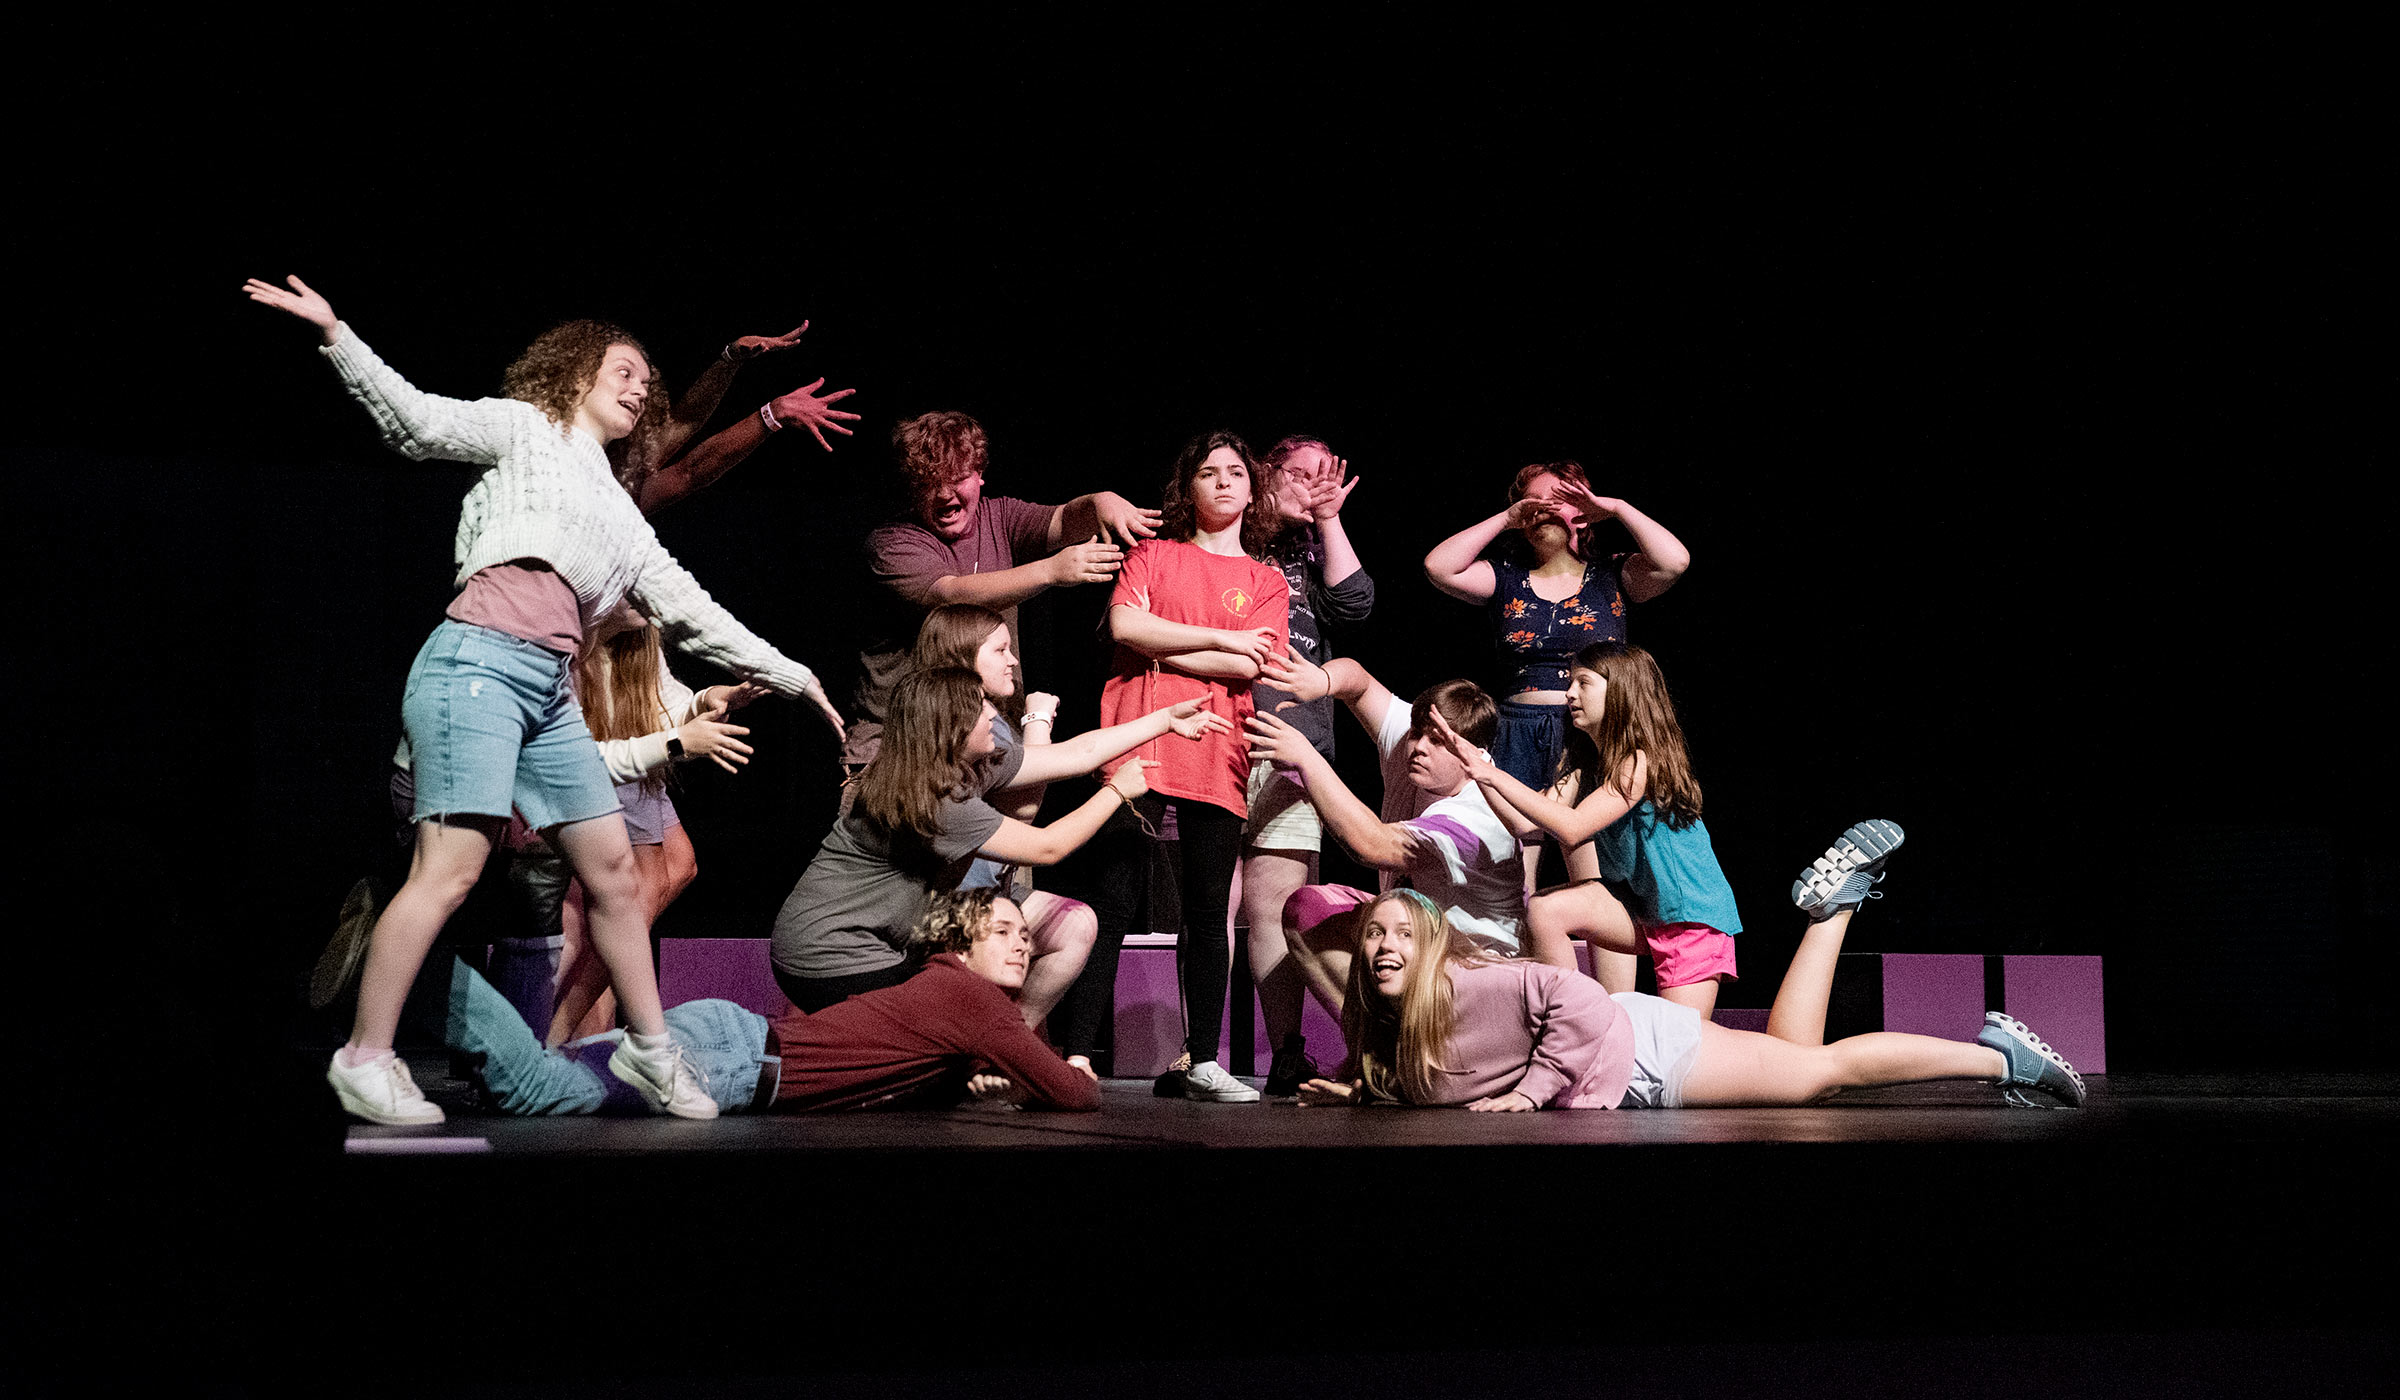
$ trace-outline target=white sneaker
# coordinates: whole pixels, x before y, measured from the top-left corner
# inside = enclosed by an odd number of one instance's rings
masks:
[[[406,1064],[392,1051],[386,1050],[379,1056],[356,1066],[345,1065],[340,1050],[333,1057],[326,1076],[346,1111],[371,1122],[391,1126],[420,1126],[445,1122],[443,1110],[428,1101],[414,1083]]]
[[[1196,1102],[1246,1103],[1258,1101],[1261,1096],[1258,1090],[1247,1085],[1227,1072],[1214,1060],[1193,1066],[1185,1075],[1184,1097]]]
[[[629,1031],[612,1054],[608,1063],[611,1072],[636,1090],[655,1114],[661,1112],[688,1119],[707,1120],[719,1116],[719,1106],[709,1092],[705,1077],[687,1058],[681,1045],[671,1040],[659,1049],[646,1051],[636,1046]]]

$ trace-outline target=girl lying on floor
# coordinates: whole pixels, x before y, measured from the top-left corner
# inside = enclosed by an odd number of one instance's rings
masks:
[[[1024,981],[1031,945],[1021,910],[1004,896],[988,888],[935,894],[907,936],[904,951],[921,969],[903,983],[862,993],[810,1015],[794,1010],[772,1021],[726,1000],[702,998],[665,1009],[665,1017],[719,1109],[807,1111],[882,1106],[941,1107],[972,1093],[1034,1107],[1089,1111],[1099,1106],[1098,1080],[1082,1056],[1063,1061],[1024,1024],[1011,997]],[[417,1020],[438,1019],[444,1045],[471,1058],[484,1098],[499,1111],[516,1115],[566,1115],[642,1111],[632,1091],[604,1070],[623,1032],[614,1031],[546,1051],[515,1008],[471,968],[452,958],[446,972],[428,971],[409,1007]]]
[[[1888,821],[1856,825],[1801,877],[1794,898],[1813,918],[1762,1035],[1716,1025],[1688,1006],[1637,993],[1610,994],[1582,974],[1526,959],[1497,960],[1449,926],[1433,903],[1412,890],[1395,890],[1372,905],[1352,964],[1343,1020],[1349,1055],[1343,1082],[1315,1079],[1301,1089],[1301,1104],[1320,1106],[1384,1101],[1513,1113],[1548,1108],[1655,1108],[1806,1104],[1852,1089],[1944,1078],[2000,1083],[2009,1101],[2027,1106],[2080,1106],[2086,1093],[2080,1076],[2025,1025],[1994,1011],[1973,1043],[1884,1031],[1823,1044],[1823,1022],[1836,956],[1853,912],[1868,896],[1901,832]]]

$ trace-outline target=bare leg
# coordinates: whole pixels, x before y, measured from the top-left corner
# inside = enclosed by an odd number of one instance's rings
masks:
[[[1777,992],[1767,1023],[1767,1035],[1798,1045],[1822,1046],[1829,998],[1844,939],[1853,911],[1845,910],[1810,924]]]
[[[1536,895],[1529,905],[1525,925],[1528,955],[1542,962],[1569,970],[1576,969],[1572,940],[1583,939],[1591,945],[1595,954],[1609,950],[1632,958],[1644,945],[1629,912],[1598,882],[1587,882],[1556,887]]]
[[[1682,1091],[1687,1106],[1798,1105],[1828,1097],[1844,1088],[1862,1088],[1937,1079],[1999,1081],[2005,1074],[2005,1061],[2000,1052],[1978,1044],[1903,1033],[1879,1032],[1848,1038],[1829,1046],[1800,1046],[1771,1036],[1707,1024]]]
[[[656,861],[655,884],[645,884],[645,892],[649,897],[652,923],[690,886],[697,874],[696,852],[684,827],[678,824],[667,828],[663,845],[652,848],[637,848],[637,859],[643,849],[654,850],[659,853]]]
[[[1308,983],[1300,963],[1290,957],[1284,922],[1284,905],[1294,891],[1317,882],[1318,853],[1293,849],[1250,849],[1245,854],[1240,873],[1241,901],[1248,929],[1247,957],[1258,994],[1269,1045],[1278,1048],[1299,1031]]]
[[[1721,978],[1712,977],[1701,982],[1660,989],[1659,995],[1665,1000],[1693,1008],[1706,1020],[1712,1017],[1720,985]],[[1595,959],[1599,955],[1595,949]]]
[[[1292,963],[1297,964],[1307,990],[1338,1020],[1342,1011],[1349,972],[1370,903],[1326,918],[1312,926],[1287,934],[1287,949]],[[1288,900],[1285,927],[1290,930],[1294,923]]]
[[[559,910],[562,941],[559,979],[554,994],[554,1013],[544,1041],[549,1048],[605,1031],[613,1027],[617,1004],[608,984],[607,969],[590,943],[584,912],[584,897],[580,883],[570,879]]]
[[[417,823],[417,841],[408,878],[376,922],[364,962],[352,1034],[347,1046],[353,1061],[391,1048],[405,1001],[429,951],[442,928],[473,889],[506,822],[504,818],[460,817],[448,821],[428,820]]]
[[[628,1026],[642,1035],[659,1035],[666,1031],[649,944],[649,919],[621,814],[612,814],[559,826],[544,833],[565,858],[584,889],[585,924],[590,944],[604,963]]]
[[[1033,940],[1033,957],[1017,999],[1020,1014],[1028,1028],[1038,1028],[1079,977],[1098,936],[1098,915],[1088,905],[1044,891],[1035,891],[1024,900],[1023,909]]]
[[[1594,976],[1610,994],[1635,991],[1639,962],[1637,955],[1608,949],[1596,944],[1590,944],[1589,951]]]

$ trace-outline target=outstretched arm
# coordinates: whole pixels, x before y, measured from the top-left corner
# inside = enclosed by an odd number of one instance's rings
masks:
[[[1206,709],[1200,700],[1190,700],[1161,708],[1132,721],[1084,733],[1072,739],[1026,748],[1015,781],[1017,785],[1044,783],[1093,770],[1131,750],[1171,732],[1193,741],[1211,732],[1232,732],[1232,725],[1224,717]]]
[[[488,465],[496,461],[512,439],[514,415],[540,410],[508,400],[459,400],[423,393],[378,358],[334,313],[327,300],[294,275],[287,278],[290,291],[259,279],[248,279],[243,289],[253,301],[282,310],[318,328],[324,353],[346,386],[375,421],[386,446],[413,460],[441,459]]]
[[[743,365],[761,355],[797,346],[809,325],[805,319],[797,329],[780,336],[743,336],[729,343],[685,392],[662,429],[646,445],[655,455],[651,461],[628,463],[638,474],[674,461],[692,434],[712,416]]]
[[[771,433],[796,423],[806,427],[830,451],[820,428],[847,435],[852,431],[834,420],[856,420],[859,415],[830,407],[856,391],[845,389],[820,396],[814,392],[826,382],[822,378],[769,402],[759,412],[747,415],[657,471],[633,478],[639,482],[637,502],[645,514],[651,514],[713,483],[763,444]]]
[[[1334,658],[1321,668],[1290,652],[1271,654],[1261,672],[1267,681],[1293,695],[1298,702],[1305,703],[1329,696],[1345,704],[1370,736],[1380,736],[1390,707],[1402,702],[1359,663],[1349,658]]]
[[[1425,575],[1439,590],[1469,603],[1484,603],[1491,599],[1496,583],[1491,565],[1479,556],[1504,530],[1522,527],[1543,510],[1544,502],[1528,498],[1447,538],[1426,555],[1424,562]]]
[[[1621,775],[1622,791],[1617,780],[1602,784],[1571,807],[1534,790],[1499,768],[1460,737],[1436,709],[1430,715],[1432,730],[1467,767],[1469,776],[1490,796],[1498,797],[1570,852],[1624,816],[1640,801],[1646,786],[1646,757],[1637,753],[1630,777]]]
[[[1404,868],[1413,834],[1399,824],[1387,824],[1346,786],[1306,737],[1277,717],[1261,713],[1252,715],[1246,725],[1252,756],[1300,771],[1310,801],[1324,823],[1362,863],[1387,871]]]
[[[1054,509],[1048,528],[1048,541],[1054,549],[1067,540],[1113,539],[1125,549],[1131,549],[1139,540],[1154,537],[1163,515],[1159,510],[1139,507],[1115,492],[1095,492],[1074,498]]]
[[[814,673],[755,635],[715,602],[652,536],[631,594],[639,610],[660,627],[663,636],[679,649],[717,665],[743,679],[756,682],[780,694],[809,699],[840,735],[844,730],[843,722]]]
[[[1620,498],[1604,498],[1570,482],[1561,482],[1558,499],[1581,510],[1587,532],[1597,520],[1612,517],[1622,523],[1634,540],[1638,552],[1624,562],[1623,570],[1624,587],[1629,598],[1636,603],[1649,601],[1666,591],[1690,566],[1690,552],[1671,532]]]
[[[1128,805],[1147,792],[1146,770],[1159,765],[1150,760],[1132,759],[1121,765],[1086,803],[1043,827],[1007,818],[979,850],[978,854],[1005,864],[1046,866],[1056,864],[1094,837],[1119,806]]]

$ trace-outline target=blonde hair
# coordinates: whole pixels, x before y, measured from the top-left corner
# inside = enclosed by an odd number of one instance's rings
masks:
[[[660,630],[646,619],[642,626],[621,632],[604,642],[583,646],[573,663],[574,690],[592,739],[602,742],[638,738],[659,731],[666,719],[660,697],[664,665]],[[664,770],[645,774],[640,781],[645,792],[658,793],[667,782]]]
[[[1431,899],[1416,890],[1399,888],[1370,903],[1359,925],[1362,943],[1366,925],[1382,905],[1397,903],[1405,909],[1415,947],[1398,1004],[1384,997],[1376,985],[1367,959],[1354,946],[1343,1010],[1343,1028],[1351,1062],[1344,1072],[1363,1081],[1369,1098],[1423,1104],[1436,1101],[1435,1075],[1443,1071],[1456,1021],[1455,992],[1448,970],[1451,964],[1480,965],[1493,960],[1463,934],[1454,929]]]

